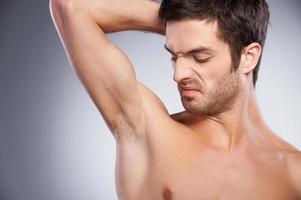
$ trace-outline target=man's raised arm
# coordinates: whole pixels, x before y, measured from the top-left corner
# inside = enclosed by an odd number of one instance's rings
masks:
[[[158,18],[159,4],[148,0],[50,0],[50,8],[53,19],[63,45],[70,61],[78,77],[81,81],[98,109],[101,113],[116,139],[120,139],[121,136],[129,136],[143,134],[145,126],[145,115],[143,107],[143,96],[144,92],[141,92],[141,87],[136,79],[133,67],[127,56],[117,47],[107,40],[105,33],[134,29],[135,30],[142,30],[165,34],[164,24]]]

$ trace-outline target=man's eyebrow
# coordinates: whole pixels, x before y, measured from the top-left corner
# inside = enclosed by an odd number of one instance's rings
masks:
[[[216,52],[214,50],[208,47],[200,46],[187,51],[188,52],[178,52],[176,53],[172,50],[168,48],[166,44],[164,44],[164,48],[173,55],[176,55],[180,53],[185,54],[183,55],[188,54],[196,53],[201,52],[212,53]]]
[[[176,55],[172,50],[168,48],[166,44],[164,44],[164,48],[173,55]]]

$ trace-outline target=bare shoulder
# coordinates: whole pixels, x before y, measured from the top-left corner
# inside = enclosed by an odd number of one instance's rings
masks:
[[[269,138],[272,143],[273,149],[273,153],[277,152],[277,157],[280,158],[284,158],[280,160],[286,165],[285,169],[287,169],[283,173],[287,174],[288,178],[292,184],[292,185],[295,189],[299,197],[301,198],[301,151],[285,140],[274,133],[272,133],[270,138]]]
[[[301,151],[297,150],[294,151],[290,151],[292,152],[287,153],[287,162],[289,173],[294,184],[301,198]]]

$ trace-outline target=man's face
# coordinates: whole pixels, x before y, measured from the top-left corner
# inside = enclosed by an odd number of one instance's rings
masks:
[[[190,20],[172,21],[168,22],[166,28],[166,48],[172,55],[172,61],[174,72],[174,80],[177,82],[183,106],[188,112],[206,115],[216,115],[226,111],[232,108],[234,101],[239,93],[240,83],[239,69],[235,72],[231,72],[231,56],[229,46],[218,37],[218,28],[216,22],[210,22],[203,20]]]

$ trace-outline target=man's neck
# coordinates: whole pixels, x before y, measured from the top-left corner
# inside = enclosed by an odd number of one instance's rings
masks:
[[[259,107],[257,103],[256,96],[254,89],[253,89],[239,96],[232,109],[217,116],[194,116],[194,123],[190,124],[193,129],[197,132],[201,132],[200,136],[203,141],[220,149],[227,151],[231,151],[236,148],[242,145],[246,141],[254,143],[263,142],[262,136],[260,133],[268,129],[261,115]]]

